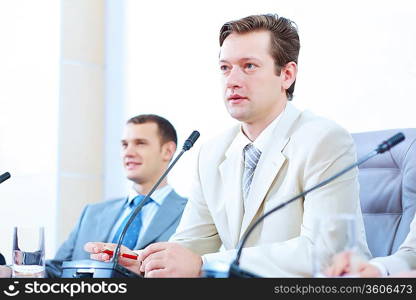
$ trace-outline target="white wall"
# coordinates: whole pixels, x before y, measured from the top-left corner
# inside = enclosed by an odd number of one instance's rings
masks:
[[[233,123],[222,104],[219,81],[218,62],[218,31],[225,21],[259,13],[276,13],[294,20],[298,25],[301,43],[298,78],[296,85],[294,104],[334,120],[352,132],[403,127],[415,127],[416,67],[416,11],[414,1],[292,1],[262,0],[246,2],[239,0],[217,1],[159,1],[147,2],[126,0],[126,56],[125,60],[126,96],[126,117],[141,113],[156,113],[167,117],[176,127],[182,142],[193,129],[201,131],[201,139],[197,143],[196,148],[207,138],[216,134]],[[188,174],[198,149],[193,149],[178,164],[169,180],[182,194],[187,195],[189,185]]]
[[[1,203],[0,218],[0,251],[5,255],[7,262],[11,263],[12,227],[18,224],[41,224],[45,226],[46,248],[48,256],[55,252],[55,221],[57,186],[56,180],[57,164],[57,135],[59,95],[59,52],[60,8],[59,1],[51,0],[13,0],[15,1],[0,1],[0,34],[1,40],[0,57],[0,173],[10,171],[12,178],[0,185],[0,199]]]

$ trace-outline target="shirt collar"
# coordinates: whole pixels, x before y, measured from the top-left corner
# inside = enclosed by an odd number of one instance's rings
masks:
[[[166,186],[156,189],[151,196],[151,197],[158,206],[162,205],[164,200],[166,197],[173,189],[170,185],[166,185]],[[132,186],[129,193],[127,200],[127,205],[130,205],[131,201],[137,196],[140,195]]]
[[[285,111],[282,111],[260,134],[256,139],[254,142],[250,141],[247,137],[244,133],[243,133],[241,125],[239,131],[231,146],[238,148],[240,152],[247,144],[253,143],[256,149],[260,150],[263,154],[271,137],[272,136],[275,129],[284,112]]]
[[[270,140],[277,125],[279,120],[280,120],[282,115],[284,111],[278,115],[260,134],[255,140],[253,143],[254,146],[263,153],[266,149],[267,145]],[[248,137],[247,140],[249,140]]]

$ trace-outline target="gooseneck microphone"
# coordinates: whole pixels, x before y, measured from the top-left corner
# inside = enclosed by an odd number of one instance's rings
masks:
[[[115,250],[114,251],[113,259],[113,263],[114,269],[118,263],[121,245],[127,231],[127,230],[141,209],[143,207],[150,197],[170,171],[182,155],[192,147],[201,134],[197,131],[193,131],[187,140],[185,141],[181,151],[167,169],[162,175],[150,191],[134,210],[126,224],[121,234]]]
[[[405,139],[405,137],[403,133],[397,133],[397,134],[387,140],[388,141],[383,141],[374,151],[378,152],[376,153],[378,154],[383,153],[389,150],[396,145],[401,142]]]
[[[4,174],[0,175],[0,184],[10,178],[11,176],[9,172],[5,172]]]
[[[309,189],[304,191],[296,196],[282,203],[269,211],[260,217],[247,231],[239,243],[237,247],[237,254],[235,260],[231,264],[229,270],[229,277],[244,277],[248,278],[253,277],[259,277],[259,276],[250,272],[243,270],[239,267],[239,264],[242,253],[243,248],[250,235],[257,226],[268,216],[284,207],[290,203],[298,199],[303,197],[312,191],[325,185],[371,158],[378,154],[384,153],[404,140],[405,138],[404,134],[400,132],[395,135],[387,140],[382,142],[376,149],[372,151],[362,158],[355,163],[349,166],[327,179],[314,186]]]
[[[183,150],[180,155],[182,155],[183,152],[189,150],[194,144],[199,137],[200,135],[201,134],[197,131],[193,131],[189,137],[184,143],[183,148]]]

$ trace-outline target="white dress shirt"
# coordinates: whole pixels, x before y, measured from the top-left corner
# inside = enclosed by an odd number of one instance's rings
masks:
[[[263,153],[267,145],[270,141],[271,136],[275,129],[284,111],[283,111],[267,126],[253,142],[243,133],[242,127],[234,140],[231,145],[232,151],[237,151],[242,154],[242,159],[244,158],[243,154],[243,150],[245,146],[251,143],[253,144],[255,148],[259,150]]]

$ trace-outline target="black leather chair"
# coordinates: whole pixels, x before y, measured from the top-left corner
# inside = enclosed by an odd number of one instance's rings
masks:
[[[405,140],[384,154],[380,154],[363,163],[359,168],[360,198],[368,245],[371,252],[374,257],[390,255],[396,251],[405,239],[409,231],[409,226],[415,215],[416,209],[416,129],[410,128],[406,129],[395,129],[379,131],[356,133],[351,134],[356,143],[358,159],[375,148],[378,144],[401,131],[405,136]]]

